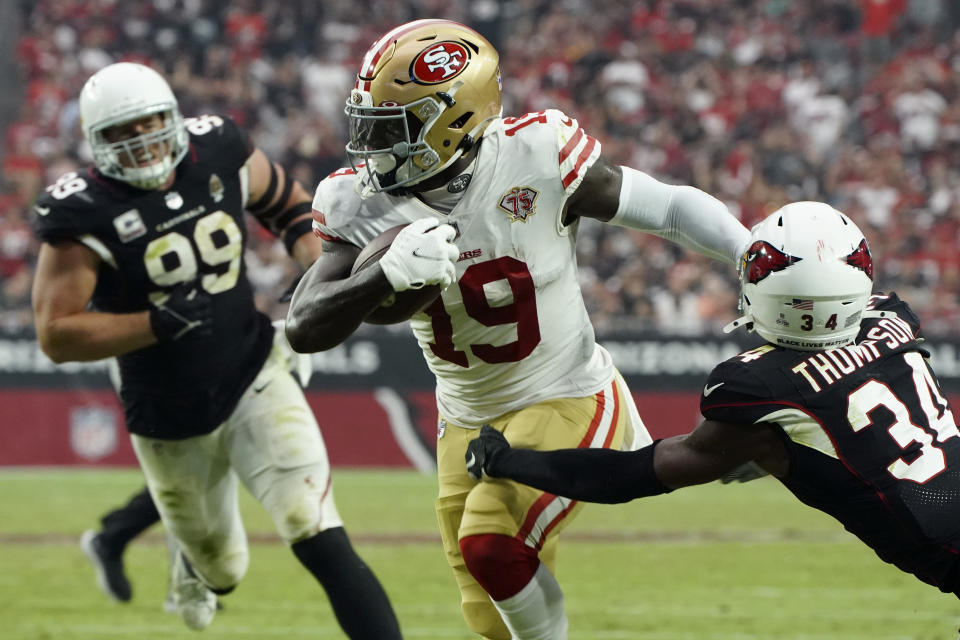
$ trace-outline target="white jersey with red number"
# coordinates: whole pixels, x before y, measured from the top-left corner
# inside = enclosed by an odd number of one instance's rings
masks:
[[[358,195],[361,177],[346,169],[335,173],[319,184],[314,201],[316,232],[329,241],[345,241],[361,247],[387,228],[429,216],[454,224],[459,232],[455,242],[461,253],[457,268],[458,281],[443,292],[440,300],[410,320],[429,367],[437,377],[438,410],[448,421],[464,426],[478,426],[496,417],[549,398],[580,397],[596,393],[613,379],[615,372],[609,354],[596,343],[579,287],[575,254],[575,225],[566,228],[560,220],[563,206],[600,154],[600,144],[581,129],[576,121],[553,109],[516,118],[496,119],[485,131],[472,178],[462,199],[448,215],[441,214],[414,197],[378,193],[364,197]]]

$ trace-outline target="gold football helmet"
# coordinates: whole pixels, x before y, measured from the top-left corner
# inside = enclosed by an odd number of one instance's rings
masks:
[[[471,149],[491,121],[501,114],[501,85],[498,54],[491,44],[477,32],[459,23],[437,19],[425,19],[408,23],[395,28],[378,39],[365,55],[355,85],[346,103],[345,112],[350,119],[350,142],[345,148],[355,170],[363,163],[375,191],[387,191],[416,184],[443,171]]]

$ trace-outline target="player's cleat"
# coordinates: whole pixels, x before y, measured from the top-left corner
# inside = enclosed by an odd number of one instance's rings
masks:
[[[177,613],[177,607],[175,598],[172,592],[169,592],[162,604],[162,609],[164,613],[173,614]],[[216,611],[223,611],[225,607],[221,600],[218,598],[216,602]]]
[[[188,627],[194,630],[203,630],[212,622],[217,610],[217,599],[214,593],[198,578],[181,552],[177,557],[173,567],[172,576],[174,587],[174,600],[177,612]]]
[[[94,567],[98,586],[107,596],[120,602],[129,602],[132,596],[132,589],[124,571],[122,553],[108,548],[104,543],[101,535],[93,530],[86,530],[79,539],[81,548]]]

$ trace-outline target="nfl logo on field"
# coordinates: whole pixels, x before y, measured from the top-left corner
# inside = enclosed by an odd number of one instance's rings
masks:
[[[117,419],[114,411],[108,407],[100,406],[84,406],[71,409],[70,414],[70,441],[72,451],[78,456],[87,460],[94,461],[110,455],[116,451],[118,439],[117,434]]]

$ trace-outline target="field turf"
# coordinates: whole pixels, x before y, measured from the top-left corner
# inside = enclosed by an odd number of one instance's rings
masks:
[[[800,504],[774,481],[765,479],[742,485],[707,485],[620,506],[589,506],[567,532],[560,549],[559,579],[565,590],[571,640],[956,640],[960,619],[960,602],[885,564],[829,518]],[[159,526],[131,546],[127,558],[134,589],[134,601],[122,606],[106,599],[95,586],[91,569],[76,543],[81,531],[94,525],[102,511],[119,504],[140,487],[142,479],[136,470],[0,470],[0,638],[7,640],[94,640],[204,637],[208,639],[342,638],[322,591],[274,536],[264,511],[243,492],[241,501],[251,542],[251,568],[238,589],[224,600],[227,608],[201,636],[186,629],[177,617],[160,610],[166,587],[166,554]],[[409,471],[336,470],[334,485],[339,508],[358,549],[379,576],[393,601],[407,639],[472,639],[459,617],[458,592],[443,559],[432,509],[436,478]]]

